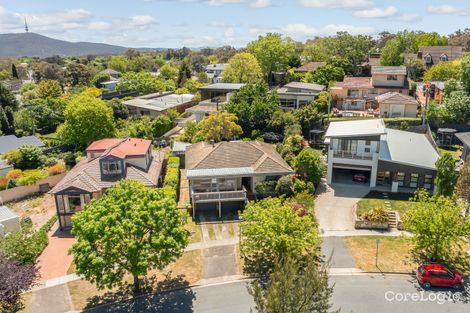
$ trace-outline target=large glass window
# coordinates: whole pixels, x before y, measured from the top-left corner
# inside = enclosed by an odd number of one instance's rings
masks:
[[[397,174],[397,178],[398,186],[403,186],[404,184],[405,173],[398,172]]]
[[[289,108],[295,108],[296,106],[296,100],[294,99],[280,99],[280,104],[282,107]]]
[[[118,161],[104,161],[102,165],[103,173],[106,175],[112,175],[121,174],[121,163]]]
[[[359,98],[359,90],[348,90],[348,97],[355,98]]]
[[[433,188],[432,187],[432,179],[433,179],[432,175],[425,175],[424,182],[424,188],[429,189]]]
[[[410,187],[415,188],[418,186],[419,174],[413,173],[411,174],[410,183]]]
[[[390,81],[397,81],[398,79],[397,75],[387,75],[387,80]]]

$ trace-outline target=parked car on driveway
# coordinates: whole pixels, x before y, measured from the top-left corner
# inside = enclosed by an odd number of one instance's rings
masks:
[[[463,289],[464,285],[463,278],[461,274],[455,271],[451,271],[444,266],[439,264],[435,264],[434,263],[421,265],[416,271],[416,275],[420,284],[426,289],[428,289],[434,286],[445,287],[451,287],[455,290]]]

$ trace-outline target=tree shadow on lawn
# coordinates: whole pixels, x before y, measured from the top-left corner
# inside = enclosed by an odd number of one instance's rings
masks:
[[[184,275],[180,275],[176,277],[171,277],[171,273],[167,273],[164,280],[157,281],[157,277],[155,275],[142,281],[142,293],[134,297],[132,293],[132,284],[125,285],[114,292],[108,292],[101,296],[97,296],[90,298],[84,312],[102,313],[115,312],[119,313],[130,312],[151,312],[180,313],[193,312],[193,303],[195,296],[193,292],[189,287],[189,283],[184,279]]]

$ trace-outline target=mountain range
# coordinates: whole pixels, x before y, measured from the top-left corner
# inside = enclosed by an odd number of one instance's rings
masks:
[[[0,57],[21,57],[25,56],[34,57],[46,57],[58,55],[65,56],[105,55],[122,54],[129,48],[125,47],[100,43],[84,42],[72,42],[55,39],[34,33],[11,33],[7,34],[0,34]],[[146,52],[158,50],[161,51],[161,48],[138,48],[139,51]]]

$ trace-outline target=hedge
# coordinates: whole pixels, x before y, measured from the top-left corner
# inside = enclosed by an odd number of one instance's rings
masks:
[[[177,200],[178,191],[179,185],[179,173],[180,161],[179,157],[175,156],[170,156],[167,162],[167,166],[166,173],[163,185],[163,190],[166,195],[171,197]]]
[[[176,156],[170,156],[168,160],[167,167],[170,168],[178,168],[179,170],[180,164],[180,158]]]
[[[46,171],[42,170],[26,170],[16,179],[16,183],[18,186],[22,186],[31,185],[44,178],[48,177],[48,173]]]

